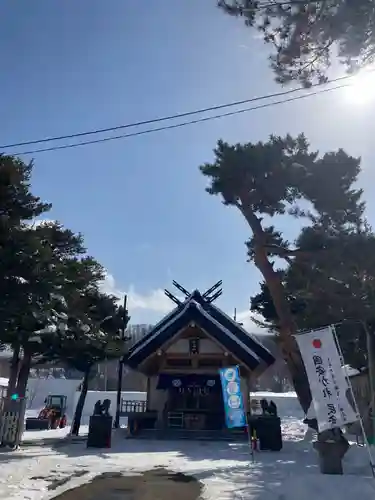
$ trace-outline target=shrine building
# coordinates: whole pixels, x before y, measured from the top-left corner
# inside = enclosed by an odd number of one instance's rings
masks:
[[[262,374],[275,360],[273,356],[254,335],[250,334],[239,324],[214,305],[214,301],[222,294],[221,280],[203,294],[196,290],[190,293],[175,281],[174,285],[185,297],[182,301],[165,289],[166,294],[177,306],[157,324],[153,329],[130,348],[126,361],[128,367],[147,376],[147,401],[141,402],[121,400],[121,416],[128,416],[130,434],[138,434],[147,430],[152,430],[166,433],[170,430],[191,431],[222,431],[226,433],[224,407],[219,372],[220,367],[239,366],[241,381],[241,388],[245,409],[249,414],[250,408],[249,394],[251,382]]]

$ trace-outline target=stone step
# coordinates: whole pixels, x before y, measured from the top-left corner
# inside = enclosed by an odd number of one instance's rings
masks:
[[[137,435],[132,438],[139,439],[162,440],[178,440],[211,441],[247,441],[247,435],[243,432],[213,431],[200,431],[196,430],[192,431],[181,429],[180,430],[172,429],[163,430],[155,429],[145,430],[141,430]]]

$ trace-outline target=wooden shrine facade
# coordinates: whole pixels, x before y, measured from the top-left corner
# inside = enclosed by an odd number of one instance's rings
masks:
[[[147,377],[147,402],[122,401],[122,415],[127,415],[130,422],[136,421],[136,427],[161,429],[210,430],[220,430],[225,428],[224,408],[219,373],[219,368],[238,365],[240,369],[242,390],[246,411],[250,411],[249,402],[250,383],[251,379],[258,376],[275,361],[271,353],[260,343],[258,339],[247,332],[241,326],[213,304],[214,300],[221,295],[221,281],[202,294],[197,290],[190,293],[176,282],[172,283],[186,296],[183,302],[166,290],[166,294],[177,306],[144,337],[130,349],[127,359],[127,363],[129,367],[142,373]]]

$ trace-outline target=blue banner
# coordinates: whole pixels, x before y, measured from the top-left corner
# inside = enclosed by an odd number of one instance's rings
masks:
[[[243,399],[240,386],[240,379],[239,370],[236,366],[234,367],[219,369],[222,388],[225,413],[226,417],[226,425],[228,428],[241,427],[246,427],[246,419],[244,409]]]

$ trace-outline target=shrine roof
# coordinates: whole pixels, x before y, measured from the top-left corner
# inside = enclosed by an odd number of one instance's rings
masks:
[[[157,324],[142,338],[130,348],[127,359],[128,366],[135,368],[185,328],[193,323],[224,347],[227,351],[252,370],[256,369],[259,365],[271,366],[276,359],[261,343],[256,336],[249,333],[238,323],[216,306],[196,289],[183,302],[177,301],[178,305]]]

